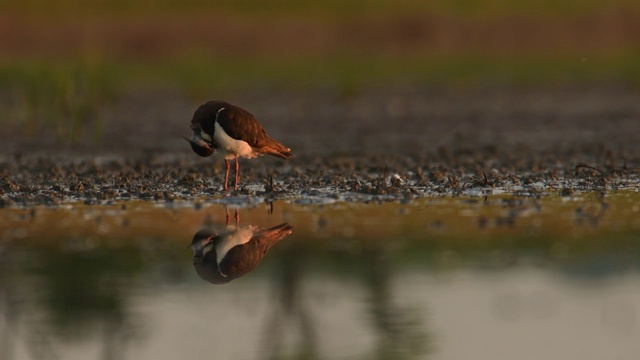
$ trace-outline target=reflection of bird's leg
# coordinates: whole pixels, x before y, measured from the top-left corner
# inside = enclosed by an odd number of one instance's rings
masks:
[[[238,188],[239,170],[238,156],[236,153],[235,158],[235,177],[234,190],[237,190]]]
[[[225,210],[226,214],[225,219],[225,226],[227,226],[229,224],[230,216],[228,207],[225,204]]]
[[[226,168],[225,175],[224,188],[225,192],[228,191],[228,178],[230,169],[230,165],[229,160],[225,159],[225,170]]]
[[[235,209],[235,213],[234,215],[236,226],[237,227],[238,227],[239,221],[240,218],[238,209]]]

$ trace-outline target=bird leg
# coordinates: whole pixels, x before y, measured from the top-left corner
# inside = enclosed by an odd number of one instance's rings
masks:
[[[226,214],[225,219],[225,226],[228,226],[229,224],[230,219],[230,215],[228,207],[225,204],[225,210]],[[234,216],[235,224],[237,228],[239,224],[240,217],[238,209],[235,209]]]
[[[239,170],[238,156],[236,153],[235,158],[235,179],[234,190],[237,190],[238,188]]]
[[[229,160],[225,159],[225,170],[226,168],[225,176],[224,187],[224,191],[227,192],[228,190],[228,178],[230,170],[230,164]]]

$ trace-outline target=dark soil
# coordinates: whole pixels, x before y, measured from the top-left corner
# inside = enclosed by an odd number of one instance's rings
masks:
[[[397,200],[428,196],[480,195],[500,192],[537,197],[553,191],[569,195],[575,191],[640,189],[640,91],[617,87],[573,88],[529,90],[497,89],[466,90],[408,88],[344,94],[329,90],[310,93],[259,91],[225,99],[248,109],[257,116],[271,135],[293,149],[296,158],[285,162],[269,158],[241,161],[240,189],[225,196],[221,189],[224,172],[222,161],[196,157],[181,136],[189,136],[189,122],[194,109],[208,98],[192,102],[168,93],[139,93],[123,97],[100,114],[105,131],[99,142],[81,141],[72,145],[61,145],[47,136],[24,137],[18,128],[10,128],[0,136],[3,151],[0,157],[0,206],[56,205],[73,201],[93,204],[132,199],[167,202],[203,196],[219,201],[266,201],[283,198],[298,202]]]

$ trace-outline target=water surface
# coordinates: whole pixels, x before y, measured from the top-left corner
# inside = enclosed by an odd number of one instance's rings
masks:
[[[242,359],[287,358],[314,359],[515,359],[636,359],[640,354],[638,314],[640,301],[639,255],[640,251],[640,196],[634,191],[606,193],[581,193],[563,197],[554,195],[537,198],[507,196],[436,198],[405,202],[340,203],[313,205],[282,201],[234,206],[234,199],[187,202],[121,202],[98,206],[73,206],[0,209],[0,359],[162,359],[189,358]],[[207,229],[218,234],[235,231],[236,226],[267,228],[286,223],[293,225],[292,233],[274,244],[253,270],[222,285],[213,285],[195,270],[189,245],[198,230]]]

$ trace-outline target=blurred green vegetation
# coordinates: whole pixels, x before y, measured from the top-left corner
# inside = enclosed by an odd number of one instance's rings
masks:
[[[136,82],[140,85],[155,81],[160,86],[179,86],[182,90],[199,94],[224,89],[233,91],[256,86],[274,86],[299,88],[318,87],[332,87],[337,89],[406,84],[432,86],[474,86],[480,84],[515,86],[541,85],[557,83],[588,83],[609,81],[631,85],[640,85],[640,52],[615,54],[594,58],[586,58],[559,56],[515,56],[499,58],[491,58],[483,55],[435,56],[417,55],[398,57],[383,55],[362,57],[355,55],[339,55],[293,59],[264,58],[257,62],[255,58],[212,58],[205,56],[180,59],[154,67],[133,64],[117,69],[121,78]],[[111,64],[107,69],[114,69],[119,66]]]
[[[77,137],[79,124],[96,118],[96,108],[113,99],[123,92],[150,89],[173,89],[195,96],[222,91],[230,92],[263,87],[298,89],[319,88],[331,88],[341,91],[357,91],[365,87],[396,85],[473,87],[478,85],[511,86],[542,86],[551,84],[614,83],[636,86],[640,85],[640,51],[584,58],[562,56],[516,56],[493,58],[484,55],[436,56],[417,55],[398,57],[386,55],[361,57],[356,55],[342,55],[288,59],[265,58],[211,57],[206,55],[185,57],[151,65],[145,62],[81,61],[57,61],[35,60],[17,63],[0,62],[0,81],[26,108],[23,113],[32,134],[37,128],[37,118],[59,127],[58,135]]]
[[[162,89],[177,91],[195,98],[214,93],[227,93],[259,88],[305,89],[316,88],[332,89],[343,95],[356,94],[364,88],[390,85],[441,86],[461,88],[479,86],[542,86],[570,84],[616,83],[634,87],[640,85],[640,53],[618,54],[596,58],[539,57],[527,56],[495,59],[480,55],[441,57],[410,56],[399,58],[384,56],[371,56],[364,58],[349,55],[288,60],[266,58],[262,60],[196,56],[152,65],[134,62],[89,62],[85,61],[55,62],[37,60],[28,62],[0,64],[0,81],[4,88],[0,90],[11,98],[12,106],[3,119],[5,123],[22,126],[26,136],[36,136],[46,132],[53,135],[63,143],[73,143],[83,136],[88,136],[95,140],[101,136],[102,124],[99,110],[127,91]]]
[[[0,13],[11,22],[9,29],[16,34],[33,30],[22,44],[19,36],[8,35],[5,46],[0,39],[0,105],[6,115],[2,121],[26,136],[36,136],[43,133],[52,134],[62,143],[73,143],[84,137],[99,138],[103,129],[99,110],[129,90],[168,89],[196,97],[211,93],[230,92],[258,88],[312,89],[317,87],[333,89],[340,94],[353,94],[366,87],[401,85],[469,87],[478,86],[544,86],[562,84],[620,84],[634,86],[640,85],[640,49],[625,32],[617,43],[614,31],[612,44],[596,44],[582,52],[580,45],[590,44],[588,39],[563,52],[536,49],[535,43],[530,50],[525,40],[497,42],[489,50],[468,51],[475,46],[458,33],[449,48],[440,42],[446,41],[447,26],[459,26],[458,19],[472,19],[471,24],[491,24],[491,18],[507,19],[522,14],[542,19],[554,19],[554,24],[583,15],[609,13],[620,14],[640,12],[640,2],[633,0],[524,0],[459,0],[449,1],[387,0],[307,1],[279,0],[267,3],[252,0],[204,2],[191,0],[181,2],[140,0],[97,1],[88,3],[77,0],[45,1],[38,0],[16,1],[0,1]],[[253,32],[260,28],[256,23],[269,20],[268,26],[295,18],[295,25],[309,20],[332,29],[350,34],[351,25],[375,19],[361,33],[346,42],[327,45],[322,43],[308,52],[305,46],[297,47],[305,38],[282,40],[274,50],[231,49],[225,52],[207,41],[214,28],[185,48],[179,47],[180,42],[163,43],[172,30],[156,29],[157,22],[177,19],[169,29],[186,29],[182,36],[197,35],[200,24],[188,27],[190,17],[204,15],[226,16]],[[439,50],[434,50],[420,40],[410,41],[391,50],[386,47],[410,33],[422,15],[445,19],[445,24],[436,29]],[[66,49],[63,40],[59,46],[51,46],[64,31],[56,33],[52,40],[42,39],[42,31],[68,26],[68,32],[97,31]],[[116,29],[122,24],[128,24],[142,33],[140,38],[124,45],[114,45],[122,34],[107,39],[110,28]],[[378,19],[392,19],[389,28],[398,32],[378,44],[367,36],[366,29],[375,29]],[[168,46],[163,56],[145,52],[144,42],[150,37],[154,46]],[[488,36],[499,36],[510,23],[499,23],[496,28],[489,28]],[[512,43],[524,47],[513,50],[501,48]],[[414,19],[403,28],[403,16]],[[136,22],[144,19],[157,19],[149,24]],[[277,52],[291,47],[291,55]],[[429,38],[427,25],[420,35]],[[296,31],[296,26],[279,31]],[[572,45],[570,33],[565,40]],[[555,34],[544,34],[543,40]]]
[[[22,124],[26,135],[32,136],[53,135],[61,141],[76,142],[81,135],[87,135],[93,138],[99,137],[102,130],[102,123],[98,113],[99,108],[107,102],[114,99],[118,90],[118,71],[105,64],[93,64],[81,61],[54,63],[38,61],[0,65],[0,81],[6,88],[2,89],[13,104],[5,121]]]
[[[208,10],[224,11],[230,13],[241,13],[245,15],[261,15],[270,16],[274,15],[319,16],[351,16],[364,14],[373,14],[410,13],[414,11],[427,11],[460,15],[489,15],[510,12],[535,12],[548,14],[571,15],[614,8],[631,9],[640,9],[640,3],[634,0],[496,0],[492,1],[482,0],[398,0],[394,1],[384,0],[337,0],[317,1],[276,0],[267,2],[256,0],[221,0],[213,2],[205,2],[197,0],[176,1],[166,0],[153,1],[149,0],[100,0],[89,2],[77,0],[63,0],[57,1],[29,0],[19,1],[5,0],[0,2],[0,9],[18,11],[45,16],[55,15],[72,17],[78,14],[131,14],[167,12],[175,13]]]
[[[124,293],[133,282],[133,277],[138,275],[144,270],[139,249],[134,247],[111,249],[105,246],[89,251],[62,251],[58,248],[52,248],[34,250],[38,255],[37,266],[34,266],[34,272],[42,278],[40,290],[43,294],[43,307],[49,311],[49,322],[55,329],[55,333],[67,339],[83,339],[99,331],[100,321],[104,320],[117,324],[124,324],[128,316]]]

